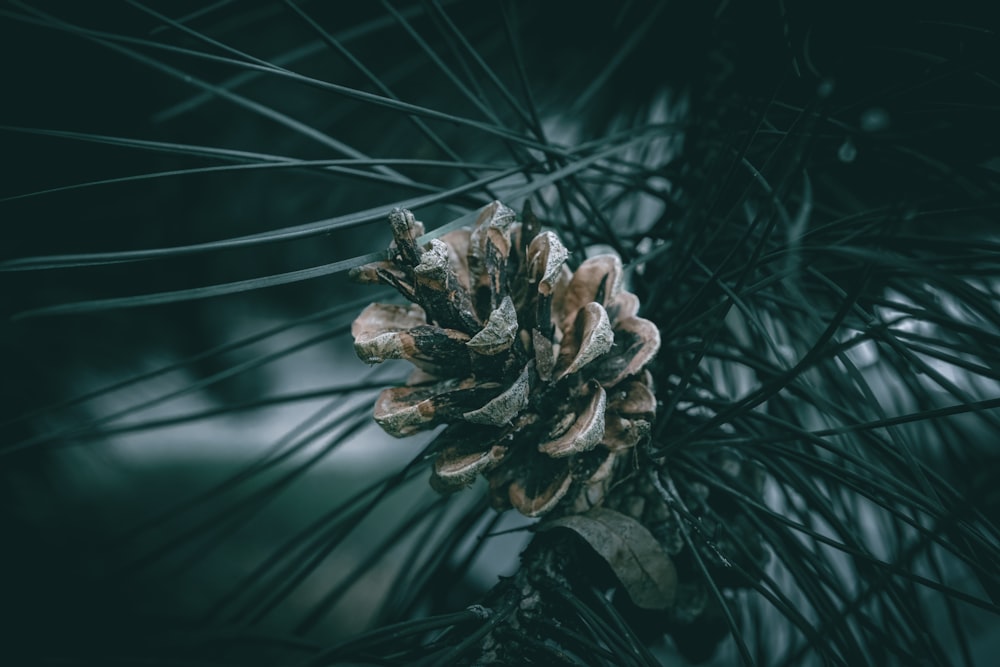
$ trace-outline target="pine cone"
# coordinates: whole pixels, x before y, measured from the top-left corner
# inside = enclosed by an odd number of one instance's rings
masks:
[[[389,433],[399,438],[446,423],[430,483],[441,492],[468,487],[480,473],[488,477],[493,505],[499,510],[513,506],[527,516],[541,516],[561,504],[562,511],[579,512],[601,502],[623,454],[647,437],[656,406],[650,374],[643,369],[659,349],[659,331],[650,321],[637,317],[638,297],[622,288],[623,266],[616,255],[599,255],[584,261],[574,273],[565,265],[569,254],[557,235],[540,229],[528,210],[525,223],[516,222],[513,210],[495,201],[483,210],[473,228],[453,231],[421,248],[416,240],[425,230],[409,211],[397,208],[389,216],[394,238],[389,259],[355,269],[353,279],[392,285],[414,305],[371,304],[352,324],[356,353],[367,363],[406,358],[418,368],[404,386],[384,389],[375,406],[375,420]]]

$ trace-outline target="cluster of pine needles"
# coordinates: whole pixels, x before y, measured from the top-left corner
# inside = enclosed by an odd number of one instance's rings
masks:
[[[995,656],[1000,590],[1000,232],[1000,40],[983,16],[956,3],[844,4],[823,11],[795,2],[557,2],[438,0],[326,3],[313,0],[84,3],[11,0],[1,5],[3,180],[0,184],[0,339],[4,355],[0,491],[0,663],[70,665],[452,665],[503,659],[510,664],[985,665]],[[597,248],[616,251],[663,344],[652,370],[660,407],[642,462],[663,466],[682,494],[708,494],[714,502],[680,519],[692,576],[709,592],[713,623],[670,636],[671,620],[629,609],[597,562],[568,569],[563,582],[534,581],[548,614],[529,626],[511,621],[520,607],[517,552],[534,537],[529,525],[489,510],[481,487],[444,497],[427,487],[433,437],[386,443],[371,426],[376,391],[405,377],[403,367],[368,369],[352,356],[350,322],[364,306],[387,295],[349,285],[346,271],[383,255],[392,207],[410,208],[432,230],[474,214],[493,199],[534,213],[566,241],[574,266]],[[734,452],[766,479],[760,496],[731,481],[714,462]],[[760,543],[764,558],[742,557]]]

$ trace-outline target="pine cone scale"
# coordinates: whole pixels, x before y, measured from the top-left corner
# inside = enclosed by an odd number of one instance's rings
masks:
[[[606,392],[598,383],[591,381],[588,388],[591,395],[583,410],[576,414],[576,418],[567,430],[554,439],[539,445],[537,450],[554,458],[558,458],[590,450],[599,444],[604,436],[605,426]]]

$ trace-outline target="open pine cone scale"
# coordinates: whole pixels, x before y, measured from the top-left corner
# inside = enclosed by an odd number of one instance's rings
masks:
[[[417,369],[404,386],[385,389],[375,404],[375,420],[391,435],[403,437],[444,424],[431,482],[441,492],[468,487],[481,473],[489,479],[493,505],[501,510],[512,506],[528,516],[540,516],[560,506],[562,511],[579,512],[600,503],[622,455],[647,438],[656,406],[650,374],[643,370],[659,349],[659,334],[654,324],[637,316],[638,298],[623,288],[623,267],[617,255],[599,255],[586,260],[573,272],[565,265],[570,254],[555,233],[541,230],[532,215],[523,223],[504,205],[495,201],[483,210],[472,229],[455,230],[421,247],[417,241],[425,229],[408,210],[396,209],[389,215],[394,239],[387,259],[352,271],[354,280],[390,284],[413,303],[409,306],[372,304],[359,315],[352,327],[357,355],[368,363],[407,358]]]

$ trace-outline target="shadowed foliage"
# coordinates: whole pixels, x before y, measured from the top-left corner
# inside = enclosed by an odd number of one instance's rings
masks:
[[[827,10],[793,2],[489,2],[389,0],[347,4],[301,0],[88,3],[13,0],[1,6],[0,343],[5,354],[0,444],[0,651],[13,665],[992,665],[1000,607],[1000,48],[986,8],[975,3],[838,3]],[[607,437],[621,445],[614,473],[602,470],[599,509],[564,507],[538,520],[492,509],[471,454],[498,452],[438,415],[394,440],[374,425],[376,398],[413,370],[399,360],[367,368],[356,356],[351,324],[407,304],[394,290],[356,285],[353,273],[391,269],[389,212],[412,210],[426,234],[396,266],[415,266],[498,199],[565,246],[567,272],[597,264],[622,272],[629,317],[658,331],[659,349],[631,368],[626,326],[601,344],[656,405],[642,409],[641,432]],[[497,312],[541,313],[542,297],[503,299],[493,283],[461,319],[426,318],[458,350]],[[596,479],[598,464],[519,458],[518,482],[542,489],[522,504],[532,511],[555,479]],[[528,355],[509,369],[447,368],[436,351],[434,373],[479,381],[491,375],[477,408],[509,385],[536,388]],[[598,442],[562,441],[548,426],[525,430],[561,456]],[[606,277],[588,282],[594,323],[613,308]],[[534,420],[565,417],[556,400],[531,408]],[[538,344],[524,323],[501,347]],[[406,332],[407,355],[432,345]],[[599,324],[565,327],[583,341]]]

